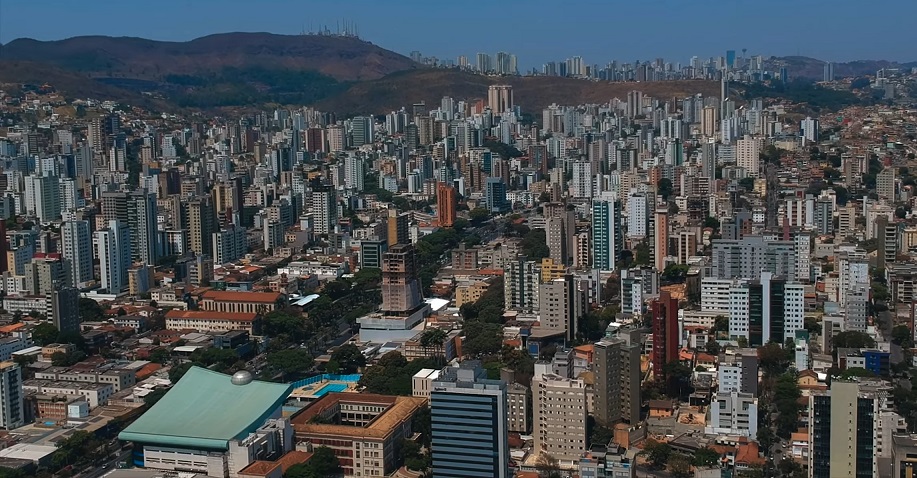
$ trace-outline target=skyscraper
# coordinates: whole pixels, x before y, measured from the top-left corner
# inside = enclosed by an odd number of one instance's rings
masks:
[[[100,262],[102,286],[110,293],[119,293],[128,287],[128,276],[127,271],[131,264],[130,255],[130,238],[131,232],[126,224],[117,220],[111,220],[107,229],[96,231],[95,236],[98,247],[97,256]]]
[[[455,224],[457,203],[456,188],[441,182],[437,184],[437,219],[441,227],[451,227]]]
[[[94,279],[93,267],[92,244],[89,222],[84,220],[64,221],[61,226],[62,257],[69,261],[71,278],[70,282],[74,287],[79,287]]]
[[[524,256],[520,256],[504,264],[505,275],[504,280],[504,293],[505,309],[531,312],[539,309],[539,291],[541,279],[541,273],[539,265],[534,261],[528,261]]]
[[[128,198],[127,223],[131,231],[131,259],[135,262],[140,262],[147,265],[155,265],[159,258],[158,231],[158,210],[156,196],[143,190],[131,192]]]
[[[25,423],[23,401],[22,379],[20,366],[16,362],[10,361],[0,363],[0,427],[9,430],[23,426]]]
[[[672,297],[668,291],[662,290],[657,300],[653,302],[652,311],[652,332],[653,344],[651,360],[655,377],[665,377],[664,370],[667,364],[678,359],[678,346],[679,342],[678,331],[678,299]]]
[[[833,82],[835,79],[835,64],[832,62],[825,62],[823,69],[823,82]]]
[[[623,233],[621,229],[621,216],[620,203],[613,199],[597,199],[592,201],[592,217],[593,267],[605,271],[615,271],[617,260],[623,248]]]
[[[423,305],[422,292],[418,274],[418,268],[414,248],[412,244],[394,244],[383,254],[382,267],[382,309],[385,314],[396,315],[411,314]]]
[[[431,450],[434,478],[510,478],[507,421],[507,389],[504,381],[486,379],[486,373],[478,361],[465,360],[459,367],[445,367],[432,385],[430,404],[432,420],[431,435]]]
[[[352,146],[357,148],[364,145],[373,143],[373,129],[374,119],[370,116],[358,116],[351,119],[351,130]]]

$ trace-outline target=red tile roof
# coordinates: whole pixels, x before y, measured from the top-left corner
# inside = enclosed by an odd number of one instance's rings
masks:
[[[281,298],[281,294],[272,292],[247,292],[219,291],[211,290],[203,293],[203,299],[221,302],[241,302],[274,303]]]

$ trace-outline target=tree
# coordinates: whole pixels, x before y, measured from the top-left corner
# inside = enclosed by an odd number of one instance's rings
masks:
[[[869,335],[862,332],[854,331],[847,331],[836,334],[831,340],[835,350],[839,348],[871,348],[876,346],[875,342]]]
[[[549,454],[543,453],[539,455],[536,464],[536,468],[539,474],[539,478],[561,478],[560,466],[558,460]]]
[[[770,450],[774,443],[776,439],[776,437],[771,427],[767,426],[759,426],[756,438],[758,442],[763,450]]]
[[[705,228],[711,228],[715,230],[718,230],[720,226],[720,222],[717,218],[708,216],[705,220],[704,225]]]
[[[169,380],[172,384],[176,384],[183,376],[193,365],[192,363],[185,363],[178,365],[174,366],[169,370],[168,375]]]
[[[420,345],[425,348],[441,348],[445,342],[448,336],[444,330],[439,328],[430,328],[423,331],[420,338]]]
[[[104,311],[100,305],[94,300],[86,298],[79,298],[79,313],[81,322],[89,322],[102,320],[104,317]]]
[[[635,246],[635,255],[634,264],[638,266],[641,265],[649,265],[651,261],[650,252],[648,241],[644,239]]]
[[[711,355],[718,356],[721,350],[719,343],[715,340],[710,338],[705,345],[705,352]]]
[[[464,330],[465,338],[462,344],[463,351],[466,356],[477,356],[497,353],[502,347],[502,328],[499,324],[487,323],[475,320],[464,323]]]
[[[297,347],[292,349],[288,348],[273,352],[267,354],[266,361],[271,368],[284,374],[285,376],[301,374],[311,369],[314,363],[314,359],[306,350]]]
[[[721,457],[719,453],[709,448],[705,447],[697,450],[694,454],[692,464],[699,467],[712,466],[719,464]]]
[[[161,399],[168,392],[168,388],[157,388],[145,396],[143,398],[144,403],[147,407],[151,407]]]
[[[361,350],[356,346],[352,344],[345,344],[335,350],[331,355],[329,367],[333,361],[339,367],[339,371],[346,374],[355,373],[362,367],[366,365],[366,359]]]
[[[32,331],[32,339],[38,346],[45,346],[56,342],[59,335],[59,331],[53,324],[46,322],[37,325]]]
[[[163,364],[167,363],[169,360],[171,355],[168,349],[164,348],[156,348],[151,351],[148,358],[152,362]]]
[[[672,195],[673,191],[673,186],[671,180],[667,178],[660,178],[657,182],[657,188],[658,194],[662,197],[664,201],[668,201],[668,198]]]
[[[643,449],[643,453],[654,467],[661,468],[667,463],[672,453],[671,446],[666,443],[662,443],[652,439],[647,439]]]
[[[782,347],[775,342],[770,342],[758,348],[759,367],[767,374],[775,374],[780,372],[785,369],[788,365],[787,355]]]
[[[472,225],[476,227],[482,224],[490,218],[490,213],[487,209],[478,207],[474,209],[469,212],[469,218]]]
[[[323,478],[336,476],[340,474],[342,470],[338,459],[330,448],[322,446],[314,449],[312,457],[305,464],[297,464],[290,467],[284,475],[284,478]]]
[[[912,335],[909,329],[906,325],[898,325],[893,328],[891,334],[892,342],[904,348],[912,348],[914,344],[913,341]]]
[[[70,353],[62,352],[55,352],[51,357],[52,361],[52,365],[60,367],[68,367],[76,364],[86,358],[86,354],[80,351],[75,351]]]
[[[691,473],[691,461],[687,456],[680,454],[674,454],[668,461],[667,468],[671,473],[674,478],[688,478]]]

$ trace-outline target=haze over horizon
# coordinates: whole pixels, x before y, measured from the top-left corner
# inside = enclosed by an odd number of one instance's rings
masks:
[[[830,4],[831,21],[825,21],[826,6],[786,0],[773,0],[763,9],[760,3],[743,0],[722,4],[668,0],[622,3],[593,0],[579,2],[565,19],[554,16],[557,4],[543,0],[513,1],[475,6],[464,3],[445,4],[407,0],[392,4],[363,1],[334,3],[263,0],[254,5],[244,0],[162,0],[152,8],[132,3],[84,2],[76,10],[68,0],[28,1],[4,0],[0,8],[0,44],[19,38],[54,40],[86,35],[128,36],[168,41],[185,41],[212,34],[234,32],[262,32],[296,34],[325,26],[334,31],[342,19],[354,23],[363,39],[406,56],[413,50],[447,60],[465,54],[473,63],[475,53],[505,51],[517,55],[521,71],[539,67],[544,63],[581,55],[587,64],[664,58],[668,61],[685,63],[693,56],[704,58],[724,55],[726,50],[747,51],[747,55],[780,56],[806,56],[828,61],[881,60],[908,62],[917,60],[909,19],[917,17],[917,2],[906,0],[878,0],[871,2],[868,14],[860,1],[840,0]]]

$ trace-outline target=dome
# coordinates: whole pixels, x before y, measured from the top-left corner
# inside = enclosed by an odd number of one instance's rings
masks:
[[[253,380],[253,375],[249,371],[245,370],[240,370],[235,373],[231,378],[231,382],[235,385],[245,385],[251,383]]]

